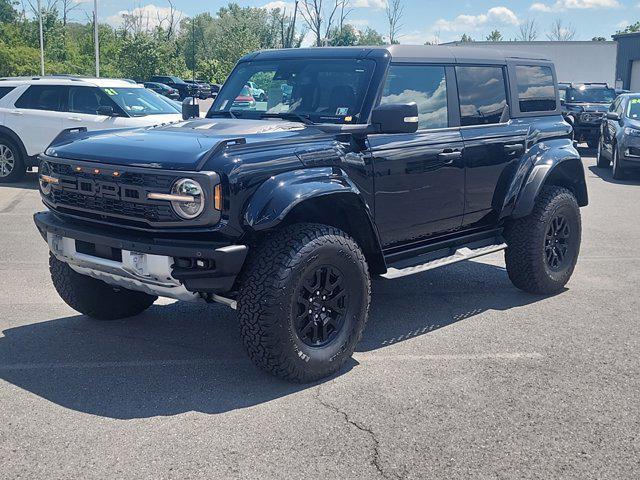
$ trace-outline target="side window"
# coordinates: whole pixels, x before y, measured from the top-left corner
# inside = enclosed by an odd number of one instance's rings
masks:
[[[395,103],[405,103],[416,102],[418,106],[419,118],[419,129],[429,129],[444,128],[448,126],[448,120],[447,97],[445,67],[441,66],[395,65],[390,65],[381,101],[382,104]]]
[[[555,85],[553,79],[552,69],[547,66],[519,66],[516,66],[516,74],[519,102],[519,108],[521,112],[544,112],[556,110],[556,96]]]
[[[63,99],[68,87],[61,86],[45,85],[33,85],[26,90],[15,103],[15,108],[51,111],[63,111]]]
[[[459,96],[461,120],[461,126],[473,126],[499,123],[503,112],[507,104],[504,74],[502,67],[478,66],[456,67],[456,72]]]
[[[0,87],[0,99],[1,99],[14,89],[16,87]]]
[[[108,96],[98,88],[92,87],[71,87],[69,90],[68,111],[71,112],[85,114],[97,115],[98,108],[102,106],[110,106],[116,109],[116,107]]]

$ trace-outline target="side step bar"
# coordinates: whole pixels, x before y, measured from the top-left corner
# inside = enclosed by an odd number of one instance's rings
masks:
[[[507,243],[499,243],[475,248],[463,247],[456,249],[454,253],[450,254],[451,250],[444,252],[442,256],[420,264],[399,268],[389,267],[386,273],[380,276],[387,279],[395,279],[419,273],[463,261],[501,251],[507,248]]]

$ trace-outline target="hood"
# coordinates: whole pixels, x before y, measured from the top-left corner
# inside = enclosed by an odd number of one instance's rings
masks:
[[[322,134],[319,130],[298,123],[279,120],[225,119],[196,119],[163,126],[144,128],[95,132],[84,132],[60,138],[52,144],[46,153],[50,156],[82,161],[90,161],[115,165],[191,171],[196,170],[208,153],[230,141],[235,140],[239,143],[251,144],[260,142],[298,140],[303,136],[312,136]]]

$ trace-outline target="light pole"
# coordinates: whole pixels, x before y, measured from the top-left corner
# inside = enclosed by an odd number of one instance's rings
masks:
[[[96,77],[100,77],[100,62],[99,58],[100,54],[99,49],[99,38],[98,15],[98,1],[94,0],[94,35],[95,57],[95,63]]]
[[[45,76],[44,52],[44,45],[43,30],[42,17],[41,0],[38,0],[37,5],[38,9],[39,29],[40,54],[40,72],[41,76]]]

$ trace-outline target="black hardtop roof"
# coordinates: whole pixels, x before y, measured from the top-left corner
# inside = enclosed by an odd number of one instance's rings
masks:
[[[514,52],[504,52],[499,49],[440,45],[436,46],[408,45],[392,45],[388,46],[356,47],[321,47],[267,50],[251,53],[242,58],[240,61],[281,59],[328,58],[360,58],[381,58],[391,55],[392,61],[402,63],[468,63],[505,64],[507,60],[524,59],[540,61],[550,61],[539,54]]]

